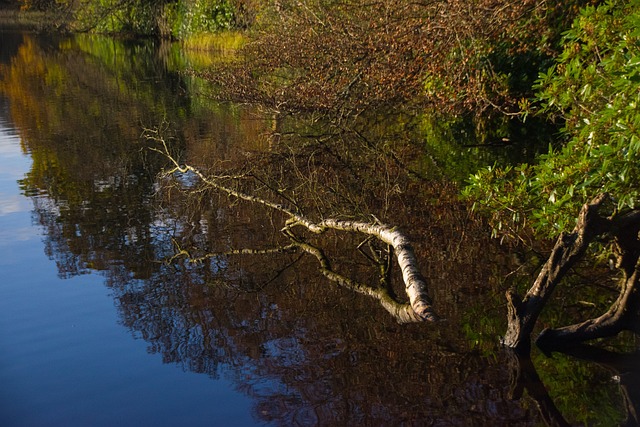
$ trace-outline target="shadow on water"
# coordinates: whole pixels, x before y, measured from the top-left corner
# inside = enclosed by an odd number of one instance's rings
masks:
[[[63,278],[99,270],[112,293],[122,324],[148,343],[150,352],[161,354],[164,361],[210,377],[231,376],[237,388],[253,398],[255,420],[282,425],[531,425],[555,419],[608,423],[621,420],[637,408],[636,392],[621,372],[619,384],[604,382],[619,365],[603,363],[600,354],[590,358],[596,365],[582,365],[570,358],[563,365],[540,357],[535,364],[515,359],[495,346],[505,325],[503,301],[505,278],[517,267],[508,249],[497,244],[457,197],[459,187],[442,175],[462,176],[478,165],[479,155],[468,163],[446,161],[447,151],[478,153],[478,148],[438,139],[432,135],[455,135],[425,118],[418,125],[400,117],[380,119],[377,124],[386,134],[372,132],[373,125],[329,131],[281,117],[265,115],[255,109],[197,99],[192,89],[199,86],[175,68],[166,47],[148,43],[127,45],[104,38],[40,39],[34,36],[15,36],[14,48],[4,44],[4,34],[0,72],[0,95],[9,100],[9,116],[19,130],[24,152],[31,154],[32,167],[20,184],[23,192],[33,198],[33,219],[45,230],[44,247]],[[213,192],[186,193],[163,185],[158,173],[168,166],[166,159],[147,149],[150,142],[140,137],[144,128],[163,129],[173,151],[183,159],[216,173],[240,173],[249,178],[239,184],[255,192],[278,197],[320,218],[329,215],[365,217],[369,215],[403,227],[411,237],[439,313],[447,319],[446,323],[398,325],[377,303],[333,284],[321,275],[314,259],[297,252],[230,254],[231,250],[272,248],[287,245],[278,213]],[[378,284],[379,268],[357,249],[363,239],[353,235],[329,233],[301,237],[323,249],[337,270],[364,283]],[[570,377],[575,387],[559,398],[552,388]],[[514,371],[517,378],[529,394],[513,393]],[[548,393],[539,378],[555,378]],[[599,389],[596,400],[581,391]],[[549,420],[546,408],[552,406],[558,414]],[[370,253],[383,253],[387,248],[371,246]],[[175,257],[178,248],[189,256]],[[536,407],[542,397],[549,405]],[[487,156],[488,165],[499,158]]]

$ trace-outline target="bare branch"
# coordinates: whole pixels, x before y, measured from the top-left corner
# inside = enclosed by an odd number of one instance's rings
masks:
[[[434,313],[426,281],[419,268],[416,256],[408,238],[400,229],[380,223],[371,223],[349,220],[340,220],[331,218],[318,221],[314,221],[298,212],[282,204],[276,203],[254,195],[246,193],[223,184],[220,177],[206,175],[196,167],[179,163],[170,153],[165,141],[151,134],[152,139],[160,143],[163,148],[154,150],[164,155],[175,166],[164,174],[165,176],[177,173],[191,173],[209,187],[239,199],[264,206],[285,214],[288,218],[282,231],[286,233],[296,226],[301,226],[314,233],[322,233],[328,229],[359,233],[376,238],[390,246],[391,252],[395,254],[402,273],[406,293],[413,315],[407,314],[405,308],[399,309],[396,302],[387,294],[387,288],[364,291],[362,286],[344,277],[339,275],[329,268],[321,267],[324,275],[341,284],[362,293],[366,293],[376,297],[386,309],[405,321],[411,318],[427,321],[436,321],[439,317]],[[312,248],[297,242],[297,246],[312,254],[323,264],[325,257]]]

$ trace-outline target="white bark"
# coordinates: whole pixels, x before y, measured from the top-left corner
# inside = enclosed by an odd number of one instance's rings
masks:
[[[311,231],[329,229],[356,232],[373,236],[393,247],[396,258],[401,270],[406,293],[410,301],[411,308],[420,319],[427,321],[436,321],[437,317],[433,310],[431,301],[428,295],[428,286],[424,277],[419,270],[417,258],[407,236],[396,227],[391,227],[387,225],[374,224],[356,221],[327,219],[315,224],[308,221],[303,222],[297,221],[299,225],[303,225]]]
[[[376,224],[359,221],[328,219],[315,222],[283,205],[266,200],[228,187],[220,183],[220,179],[229,177],[214,177],[206,176],[198,169],[188,165],[180,165],[169,153],[164,141],[158,139],[163,145],[164,150],[156,150],[164,155],[176,166],[165,174],[169,175],[177,172],[184,173],[191,172],[209,186],[237,198],[266,206],[290,216],[283,230],[287,230],[295,226],[302,226],[314,233],[321,233],[328,229],[360,233],[372,236],[393,247],[396,258],[402,273],[406,293],[413,314],[406,312],[406,308],[401,309],[402,313],[397,313],[396,317],[411,321],[437,321],[438,317],[433,310],[431,300],[428,294],[428,285],[418,266],[418,262],[413,249],[407,236],[398,228],[382,224]],[[398,306],[378,297],[383,306],[392,313],[398,311]],[[325,275],[335,274],[334,272],[326,271]]]

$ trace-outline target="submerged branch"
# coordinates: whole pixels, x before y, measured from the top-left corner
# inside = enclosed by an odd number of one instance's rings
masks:
[[[349,278],[334,271],[328,259],[322,250],[308,243],[297,240],[295,245],[316,258],[320,265],[320,272],[330,280],[348,289],[373,298],[379,301],[383,308],[389,312],[399,323],[410,323],[425,320],[416,313],[410,304],[404,304],[397,301],[390,295],[387,288],[372,287]]]
[[[407,236],[398,228],[378,223],[374,224],[361,221],[343,220],[329,218],[317,222],[286,206],[230,187],[221,182],[229,177],[207,176],[199,169],[190,165],[180,164],[170,153],[164,140],[152,135],[152,139],[162,144],[162,149],[153,149],[165,156],[174,165],[171,170],[166,171],[164,175],[168,176],[178,173],[191,173],[207,186],[236,198],[264,206],[289,216],[282,231],[286,233],[296,226],[301,226],[314,233],[322,233],[328,229],[359,233],[374,237],[387,244],[395,255],[401,270],[411,313],[402,305],[393,300],[386,289],[382,291],[360,285],[336,273],[324,265],[326,257],[310,246],[297,241],[296,246],[315,256],[321,264],[324,275],[346,287],[377,298],[386,309],[404,322],[411,321],[437,321],[438,317],[433,310],[426,280],[420,271],[413,248]]]
[[[280,254],[290,252],[297,250],[297,245],[293,244],[275,248],[259,249],[241,249],[231,250],[223,252],[209,253],[197,257],[193,257],[190,252],[185,249],[180,248],[178,244],[174,242],[176,249],[175,254],[164,262],[167,264],[171,264],[176,260],[180,258],[185,258],[190,264],[200,264],[210,259],[228,256],[239,255],[257,255]]]

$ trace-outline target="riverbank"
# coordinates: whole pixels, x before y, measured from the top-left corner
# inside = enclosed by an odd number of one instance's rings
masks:
[[[0,27],[4,30],[37,31],[45,29],[50,23],[45,12],[37,11],[24,11],[13,5],[7,5],[0,3]]]

